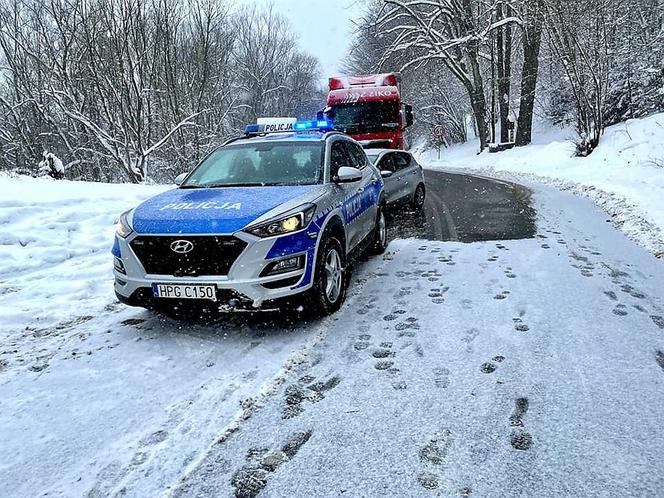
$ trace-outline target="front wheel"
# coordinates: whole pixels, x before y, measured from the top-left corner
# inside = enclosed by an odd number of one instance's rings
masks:
[[[417,187],[414,194],[413,199],[411,203],[412,208],[418,211],[422,210],[424,206],[426,196],[426,192],[425,187],[421,182]]]
[[[315,280],[310,295],[314,313],[321,315],[328,315],[338,311],[345,299],[348,285],[347,270],[345,266],[345,257],[340,243],[336,238],[330,237],[323,241],[319,250],[316,265]]]

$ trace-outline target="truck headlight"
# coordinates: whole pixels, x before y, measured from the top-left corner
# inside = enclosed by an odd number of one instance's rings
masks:
[[[133,230],[129,223],[128,218],[129,210],[121,215],[117,224],[116,229],[116,234],[122,238],[126,238],[133,233]]]
[[[263,238],[287,234],[299,231],[307,227],[311,221],[317,207],[313,204],[306,204],[288,212],[267,222],[249,227],[243,230],[253,235]]]

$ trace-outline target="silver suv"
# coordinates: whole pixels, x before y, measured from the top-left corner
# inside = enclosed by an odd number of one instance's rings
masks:
[[[304,122],[275,133],[265,133],[265,126],[249,125],[244,137],[230,141],[210,154],[190,173],[176,180],[178,187],[150,199],[120,217],[113,250],[116,295],[122,303],[174,312],[186,303],[206,304],[224,309],[277,307],[284,298],[311,306],[322,314],[335,312],[344,301],[349,278],[348,266],[355,257],[367,249],[380,254],[387,247],[384,184],[380,173],[368,159],[360,145],[349,137],[315,122]]]

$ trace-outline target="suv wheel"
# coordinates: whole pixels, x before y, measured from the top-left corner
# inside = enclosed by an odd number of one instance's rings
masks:
[[[337,311],[344,302],[348,285],[348,271],[345,267],[345,257],[340,243],[335,237],[330,237],[323,240],[317,257],[314,286],[311,290],[311,299],[315,314],[328,315]]]
[[[411,203],[412,207],[416,210],[422,210],[425,202],[426,195],[426,191],[424,186],[421,182],[417,187],[415,192]]]
[[[384,253],[388,245],[387,223],[385,213],[385,208],[384,204],[379,206],[374,235],[374,240],[370,248],[370,253],[377,255]]]

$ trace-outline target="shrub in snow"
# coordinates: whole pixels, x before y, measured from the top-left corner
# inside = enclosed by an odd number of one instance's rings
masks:
[[[64,166],[62,162],[55,154],[48,152],[43,152],[43,160],[39,164],[39,172],[40,176],[49,176],[57,180],[64,178]]]

